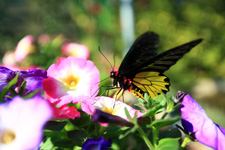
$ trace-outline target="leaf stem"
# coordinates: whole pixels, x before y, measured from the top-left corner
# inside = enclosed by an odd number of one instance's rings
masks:
[[[168,112],[165,112],[161,118],[161,119],[165,119],[166,115],[167,117]]]

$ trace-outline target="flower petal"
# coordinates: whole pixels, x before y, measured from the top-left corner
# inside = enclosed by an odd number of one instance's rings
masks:
[[[28,92],[30,93],[38,89],[40,89],[39,95],[41,94],[43,90],[43,86],[42,85],[43,79],[47,78],[47,73],[45,70],[37,69],[31,69],[27,71],[21,70],[13,71],[5,67],[0,66],[0,79],[1,77],[0,86],[0,90],[2,90],[4,86],[10,82],[16,75],[19,71],[20,73],[17,82],[13,87],[18,93],[18,90],[23,82],[24,81],[28,81],[26,82],[25,93]]]
[[[80,58],[88,59],[89,57],[89,50],[87,46],[75,43],[67,43],[63,45],[61,51],[63,55],[68,56],[72,56]]]
[[[41,97],[37,96],[35,97],[30,99],[24,100],[23,99],[19,97],[15,97],[12,101],[1,104],[0,105],[0,132],[7,130],[13,131],[15,134],[15,139],[9,143],[2,143],[0,144],[0,148],[1,150],[16,149],[33,149],[39,145],[42,139],[42,132],[44,124],[52,117],[52,110],[47,101]]]
[[[33,52],[33,47],[32,45],[35,39],[34,38],[32,35],[28,35],[26,36],[18,42],[17,46],[15,50],[15,58],[17,62],[22,62],[26,57],[28,55]]]
[[[43,89],[47,92],[45,93],[49,95],[47,96],[54,98],[54,99],[59,98],[66,94],[66,86],[65,88],[64,84],[52,77],[49,77],[43,80]]]
[[[69,107],[66,105],[64,105],[59,108],[55,107],[52,103],[52,107],[54,112],[53,119],[57,120],[66,119],[75,119],[76,117],[80,117],[80,112],[79,112],[76,110],[78,109],[73,106]]]
[[[129,121],[125,113],[125,108],[127,109],[131,117],[134,118],[135,113],[137,112],[137,118],[141,117],[144,114],[140,112],[141,111],[135,109],[128,105],[122,102],[121,102],[109,97],[100,96],[93,99],[86,100],[82,101],[81,109],[85,112],[91,115],[94,115],[96,120],[94,121],[98,121],[100,125],[105,126],[109,125],[108,124],[108,123],[113,124],[115,124],[123,126],[123,125],[130,126],[130,124],[126,122]],[[102,119],[98,120],[99,116],[104,118],[106,119],[100,120]],[[120,124],[119,122],[121,121],[122,123]],[[98,112],[102,112],[103,113],[98,113]],[[125,119],[124,120],[124,121],[121,120]],[[108,119],[107,117],[108,115]]]
[[[92,139],[87,139],[83,145],[82,150],[105,150],[110,147],[111,147],[111,140],[107,140],[103,138],[105,137],[100,137],[96,140]]]
[[[92,105],[96,108],[108,113],[110,113],[114,115],[118,116],[127,120],[128,120],[127,116],[126,116],[124,108],[125,109],[126,107],[131,117],[133,118],[135,114],[136,111],[137,113],[137,118],[141,117],[144,114],[140,112],[141,111],[135,109],[128,105],[120,101],[118,101],[114,99],[109,97],[99,96],[100,97],[96,97],[95,100],[96,102]]]
[[[122,126],[126,126],[133,127],[134,125],[135,124],[131,123],[124,119],[118,116],[113,115],[102,111],[97,109],[96,108],[94,115],[93,113],[92,121],[95,121],[99,123],[103,126],[107,126],[108,124]]]
[[[183,98],[181,104],[180,110],[182,115],[182,124],[185,130],[190,132],[195,133],[195,136],[198,141],[208,146],[218,150],[222,150],[225,149],[225,143],[224,145],[225,137],[225,133],[223,128],[213,122],[207,115],[204,110],[191,96],[187,94]]]

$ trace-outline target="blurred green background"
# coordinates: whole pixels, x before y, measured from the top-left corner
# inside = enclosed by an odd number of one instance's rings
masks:
[[[171,80],[171,85],[169,95],[176,95],[177,91],[181,90],[192,95],[205,108],[208,115],[217,123],[225,127],[225,61],[225,0],[166,0],[162,1],[156,0],[135,0],[129,4],[129,0],[37,0],[0,0],[0,53],[2,58],[7,50],[14,50],[19,40],[28,35],[33,35],[37,40],[37,44],[39,36],[47,33],[51,38],[51,43],[47,46],[38,46],[38,54],[31,56],[29,61],[46,69],[60,56],[60,49],[62,44],[66,42],[74,42],[87,45],[90,51],[90,58],[100,70],[101,76],[101,80],[109,76],[110,66],[98,51],[98,45],[112,64],[114,64],[113,55],[116,56],[115,62],[118,67],[128,47],[134,39],[141,34],[147,31],[154,31],[160,35],[160,52],[199,38],[204,38],[203,42],[197,46],[167,72],[165,74],[169,76]],[[131,6],[131,13],[133,10],[133,18],[129,18],[121,19],[122,6]],[[123,34],[128,35],[129,39],[123,38]],[[131,37],[133,32],[136,37]],[[125,11],[129,16],[129,11]],[[126,28],[121,28],[125,24]]]

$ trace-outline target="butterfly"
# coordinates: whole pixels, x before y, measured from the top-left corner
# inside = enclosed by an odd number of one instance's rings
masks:
[[[152,99],[153,98],[161,93],[165,93],[169,91],[170,81],[168,77],[162,74],[172,66],[188,52],[194,47],[200,43],[204,39],[198,39],[166,51],[162,53],[157,55],[157,52],[159,40],[159,35],[153,32],[146,32],[136,39],[125,56],[117,72],[113,70],[110,72],[110,76],[113,80],[113,87],[120,88],[119,93],[123,90],[123,92],[127,90],[138,98],[144,98],[144,93],[148,93]]]

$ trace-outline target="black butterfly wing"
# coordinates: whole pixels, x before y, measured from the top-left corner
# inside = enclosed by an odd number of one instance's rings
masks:
[[[159,40],[159,36],[153,32],[146,32],[136,39],[135,41],[124,58],[119,68],[119,74],[126,76],[128,72],[133,69],[147,61],[149,61],[149,59],[154,57],[155,55],[156,57],[158,46]]]
[[[134,72],[127,73],[127,78],[131,78],[133,79],[133,87],[134,93],[136,90],[136,95],[147,92],[152,98],[156,96],[161,93],[169,91],[169,87],[170,83],[169,82],[169,78],[164,75],[163,72],[167,70],[173,65],[188,52],[194,47],[202,41],[202,39],[198,39],[198,40],[193,41],[174,48],[164,52],[158,55],[146,62],[136,67],[132,70],[130,70]],[[129,74],[135,74],[134,78],[131,76],[129,77]],[[141,91],[138,94],[137,91]]]
[[[150,61],[145,62],[136,68],[141,68],[139,69],[135,69],[134,67],[134,70],[136,70],[135,73],[146,71],[157,71],[162,73],[167,70],[172,66],[188,52],[194,47],[200,43],[203,39],[199,39],[195,40],[177,47],[173,48],[162,53],[158,55],[151,59],[148,60]],[[129,75],[129,72],[128,73]]]

